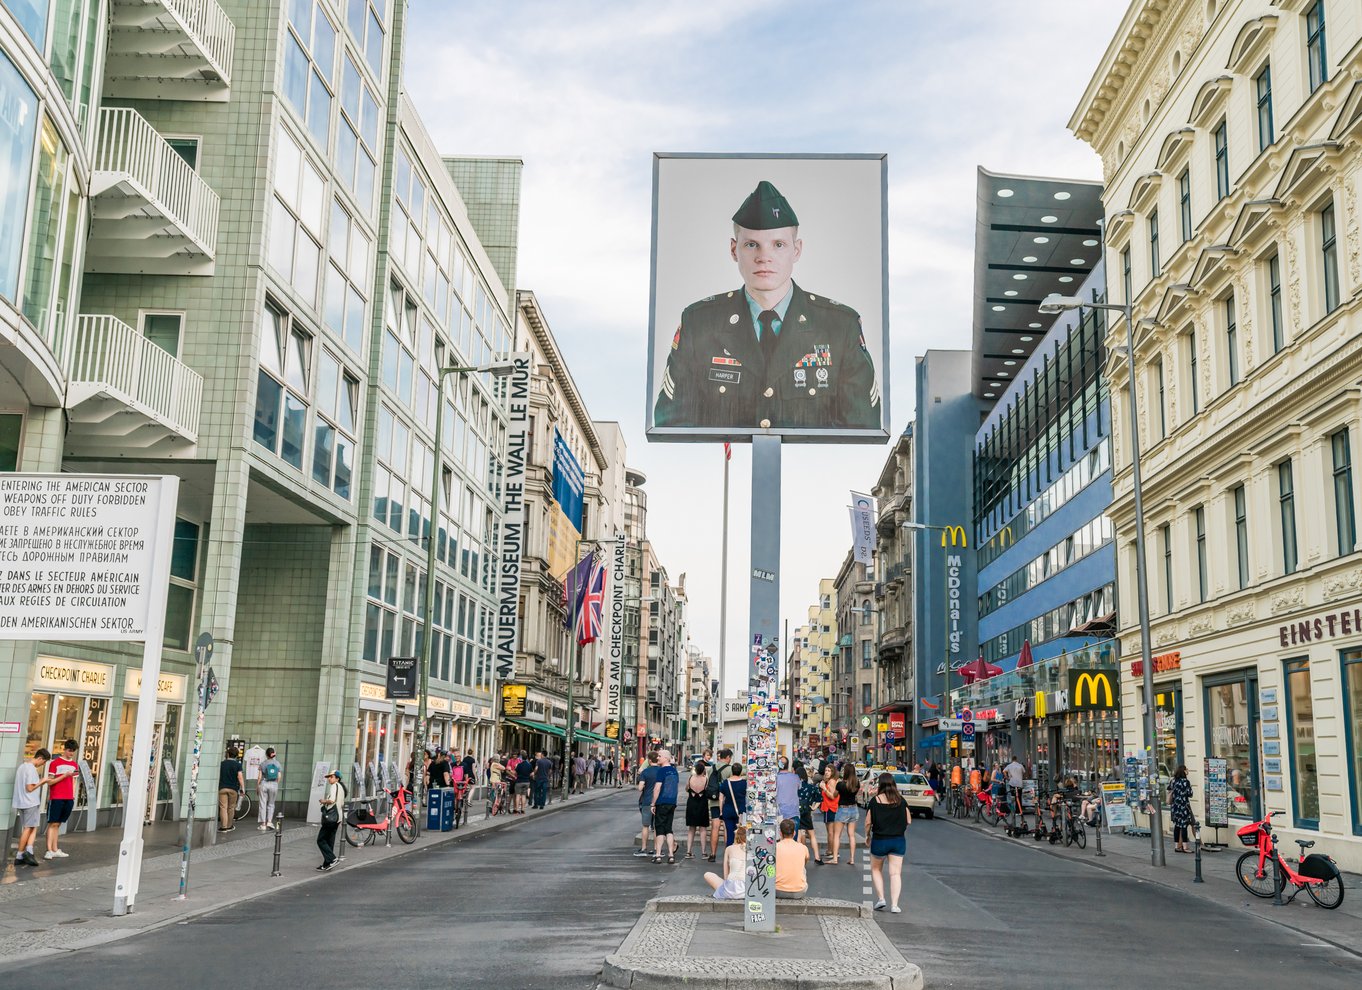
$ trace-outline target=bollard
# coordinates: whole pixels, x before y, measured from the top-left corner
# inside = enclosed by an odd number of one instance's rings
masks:
[[[284,817],[282,812],[278,812],[275,821],[275,828],[273,862],[271,876],[278,877],[282,875],[280,867],[281,865],[282,843],[282,824]]]
[[[348,802],[342,802],[342,809],[340,821],[337,826],[336,834],[333,840],[333,849],[335,856],[335,862],[340,863],[344,861],[345,837],[345,830],[349,807]]]
[[[1096,839],[1096,856],[1099,857],[1105,858],[1105,854],[1102,849],[1102,833],[1101,822],[1095,827]]]
[[[1202,843],[1200,829],[1197,827],[1195,838],[1195,869],[1193,883],[1204,883],[1202,872]]]

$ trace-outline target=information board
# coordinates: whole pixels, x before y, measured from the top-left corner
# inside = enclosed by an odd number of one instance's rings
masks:
[[[1204,779],[1205,825],[1212,827],[1228,827],[1228,781],[1227,760],[1222,758],[1204,758]]]
[[[1128,802],[1126,784],[1121,781],[1101,782],[1101,797],[1103,808],[1103,818],[1108,828],[1119,827],[1131,827],[1135,825],[1133,810]]]
[[[162,498],[176,498],[179,480],[144,475],[0,474],[0,638],[24,640],[71,640],[138,641],[146,638],[150,615],[164,613],[166,588],[153,588],[158,547],[172,537],[170,526],[163,529]]]

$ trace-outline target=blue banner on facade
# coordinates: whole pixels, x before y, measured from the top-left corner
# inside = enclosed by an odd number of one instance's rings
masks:
[[[584,473],[578,461],[559,432],[555,429],[555,436],[552,493],[564,514],[578,532],[582,531],[583,517]]]

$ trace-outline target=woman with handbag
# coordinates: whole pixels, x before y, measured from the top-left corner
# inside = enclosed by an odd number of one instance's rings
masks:
[[[824,769],[823,778],[821,782],[821,803],[820,807],[825,825],[826,839],[830,855],[834,843],[839,834],[840,827],[837,823],[838,799],[837,786],[838,780],[834,766],[829,763]],[[825,862],[835,866],[838,861],[835,856]]]
[[[321,812],[321,822],[317,842],[324,861],[316,870],[325,872],[331,869],[337,860],[335,849],[336,837],[344,807],[346,792],[338,770],[332,769],[327,773],[323,793],[320,800]]]
[[[725,782],[721,791],[721,817],[724,823],[727,844],[733,844],[734,834],[741,816],[745,813],[747,801],[747,782],[744,775],[742,763],[734,763],[730,777]]]

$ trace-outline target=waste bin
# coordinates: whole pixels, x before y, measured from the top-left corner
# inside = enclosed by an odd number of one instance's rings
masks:
[[[441,817],[443,802],[442,793],[447,789],[439,788],[432,788],[426,792],[426,823],[425,827],[427,831],[441,831]]]
[[[440,793],[440,803],[439,830],[446,832],[454,829],[455,793],[454,788],[441,788]]]

